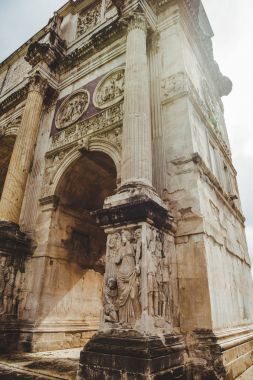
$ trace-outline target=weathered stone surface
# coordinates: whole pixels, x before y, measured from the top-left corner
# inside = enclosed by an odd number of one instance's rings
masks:
[[[0,351],[42,351],[84,346],[80,359],[79,378],[87,380],[108,378],[117,379],[235,379],[251,366],[253,359],[253,287],[250,262],[244,231],[244,217],[242,213],[226,127],[221,97],[231,91],[231,81],[222,75],[214,59],[211,38],[213,33],[200,1],[87,1],[70,1],[51,18],[46,26],[0,66]],[[27,376],[43,376],[35,371],[39,364],[35,359]],[[12,376],[4,364],[0,370],[4,376]],[[47,357],[39,370],[50,364]],[[58,369],[65,368],[62,361]]]

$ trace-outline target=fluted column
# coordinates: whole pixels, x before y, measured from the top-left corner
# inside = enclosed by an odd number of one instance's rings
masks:
[[[149,186],[152,186],[152,157],[151,134],[150,97],[147,51],[146,43],[147,31],[147,26],[145,16],[140,13],[136,13],[130,18],[129,23],[127,40],[126,61],[125,84],[125,98],[124,109],[123,132],[122,163],[122,185],[129,183],[141,182]]]
[[[43,101],[46,88],[46,82],[37,72],[30,80],[30,85],[25,107],[23,114],[21,123],[16,140],[6,178],[0,204],[0,221],[12,222],[18,224],[25,190],[28,175],[31,167],[36,139],[40,123]]]

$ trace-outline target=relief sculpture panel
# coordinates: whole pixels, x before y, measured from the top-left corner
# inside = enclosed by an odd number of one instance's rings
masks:
[[[170,254],[164,233],[149,225],[143,226],[139,226],[118,230],[109,234],[107,240],[106,267],[105,278],[104,301],[104,321],[120,328],[133,328],[141,318],[143,313],[146,313],[152,321],[154,328],[170,327],[171,323],[170,298]],[[147,304],[144,302],[147,298]]]
[[[20,260],[15,259],[5,256],[0,256],[0,319],[11,317],[9,316],[15,317],[19,314],[19,309],[22,299],[22,275],[24,272],[24,265],[22,259]]]
[[[89,104],[89,93],[85,90],[80,90],[74,93],[63,102],[58,111],[56,117],[56,127],[59,129],[65,128],[71,125],[77,121],[84,113],[87,109]]]
[[[140,292],[140,266],[141,252],[137,248],[138,244],[136,230],[130,229],[124,229],[122,230],[108,235],[107,243],[106,266],[104,300],[104,306],[105,322],[118,322],[122,327],[127,328],[133,327],[141,315]]]
[[[124,93],[124,83],[125,85],[124,76],[124,69],[123,68],[112,71],[109,75],[102,79],[102,81],[98,85],[96,90],[94,94],[94,104],[99,108],[105,108],[110,106],[118,102],[123,99]]]
[[[88,9],[84,9],[79,15],[77,25],[77,37],[84,34],[89,32],[91,30],[98,24],[101,19],[101,15],[102,5],[100,2],[99,4],[92,8]]]

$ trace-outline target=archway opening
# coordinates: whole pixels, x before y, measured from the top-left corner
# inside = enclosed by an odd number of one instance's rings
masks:
[[[12,136],[4,136],[0,138],[0,200],[1,198],[3,189],[8,169],[13,149],[15,141],[15,136],[10,135]]]
[[[96,224],[95,219],[91,214],[92,211],[102,208],[105,198],[113,193],[116,186],[117,175],[115,165],[112,159],[103,152],[87,152],[67,169],[58,186],[56,192],[59,202],[57,208],[52,216],[47,252],[50,259],[48,263],[46,290],[44,294],[48,304],[45,317],[50,320],[59,321],[68,335],[67,346],[77,347],[83,345],[93,334],[98,329],[102,306],[102,299],[103,277],[105,266],[106,242],[106,236],[103,230]],[[75,333],[75,328],[78,328],[78,338]]]

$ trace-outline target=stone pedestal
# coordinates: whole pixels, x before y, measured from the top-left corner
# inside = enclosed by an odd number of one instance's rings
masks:
[[[81,362],[77,376],[78,380],[86,379],[103,380],[107,379],[116,380],[124,379],[139,380],[185,379],[187,374],[187,369],[184,365],[185,344],[182,336],[174,334],[166,334],[161,337],[155,336],[144,336],[138,332],[126,331],[119,332],[113,331],[100,333],[92,339],[81,353],[80,362]]]
[[[186,372],[184,361],[185,346],[183,337],[173,327],[171,307],[171,283],[169,265],[171,253],[170,249],[173,238],[170,232],[172,225],[172,218],[163,204],[155,194],[139,185],[130,189],[126,198],[127,190],[107,199],[104,208],[94,213],[99,224],[104,228],[107,235],[106,269],[104,279],[103,314],[98,334],[91,340],[81,353],[78,379],[100,380],[109,378],[114,379],[183,379]]]

